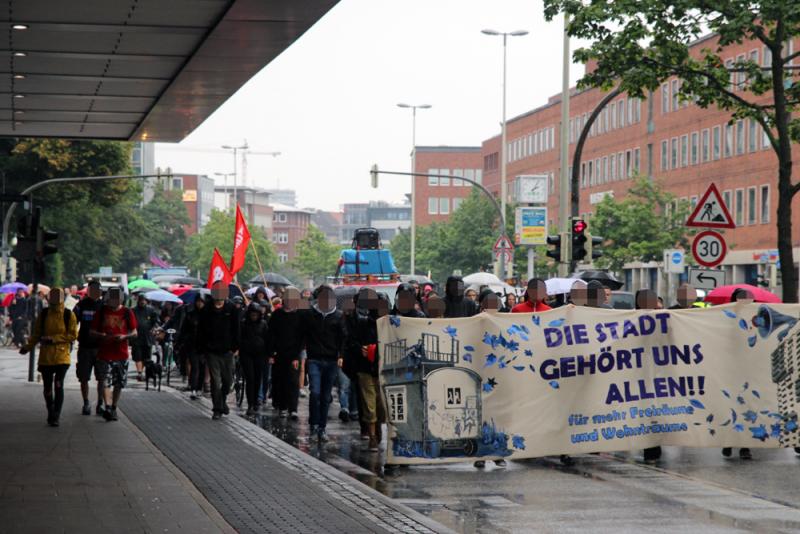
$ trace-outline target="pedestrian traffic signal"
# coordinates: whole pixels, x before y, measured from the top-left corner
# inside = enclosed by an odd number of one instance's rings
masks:
[[[16,268],[18,280],[31,280],[33,275],[33,265],[36,258],[36,238],[35,231],[33,227],[34,222],[32,214],[28,214],[18,219],[17,225],[17,241],[10,255],[17,260]]]
[[[571,229],[572,260],[577,262],[583,260],[587,257],[588,253],[586,246],[587,240],[586,232],[588,225],[582,218],[573,218]]]
[[[562,239],[560,234],[555,236],[547,236],[546,241],[547,245],[553,245],[554,249],[546,251],[546,254],[548,257],[553,258],[556,262],[560,262],[562,259]]]
[[[588,254],[592,261],[601,257],[602,257],[603,253],[601,246],[603,243],[603,238],[599,236],[595,236],[589,235],[589,246],[590,254]]]

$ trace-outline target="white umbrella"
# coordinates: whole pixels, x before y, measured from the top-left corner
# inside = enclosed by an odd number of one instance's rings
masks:
[[[544,281],[547,289],[547,294],[550,295],[564,294],[569,293],[573,285],[579,279],[575,278],[551,278]]]
[[[485,286],[489,287],[494,292],[502,294],[506,293],[516,292],[515,288],[504,282],[492,273],[482,272],[473,273],[463,278],[463,280],[465,287],[474,286],[480,287]]]
[[[247,290],[245,293],[248,297],[254,296],[256,292],[260,289],[264,290],[267,294],[267,298],[271,300],[276,295],[274,291],[268,287],[256,286]]]
[[[183,301],[177,296],[170,292],[159,289],[148,292],[145,294],[148,300],[156,302],[172,302],[178,304],[183,304]]]

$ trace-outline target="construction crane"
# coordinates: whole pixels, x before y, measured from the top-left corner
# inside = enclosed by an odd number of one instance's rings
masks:
[[[241,155],[241,171],[242,185],[247,186],[247,158],[249,155],[260,156],[269,156],[276,157],[282,154],[280,151],[257,151],[251,150],[246,139],[238,151]],[[218,154],[229,153],[230,149],[217,148],[211,147],[198,147],[161,144],[158,147],[167,151],[205,153],[212,154]]]

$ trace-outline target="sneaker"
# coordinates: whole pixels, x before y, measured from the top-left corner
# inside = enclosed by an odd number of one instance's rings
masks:
[[[309,431],[310,436],[316,436],[318,433],[319,427],[315,425],[311,425]]]
[[[485,467],[485,461],[481,460],[480,460],[474,462],[474,467],[477,468],[481,469]]]
[[[86,416],[91,415],[91,406],[89,402],[90,401],[84,401],[84,404],[82,410],[82,415]]]
[[[751,452],[749,448],[742,448],[739,453],[740,459],[745,460],[751,460],[752,456]]]
[[[190,395],[190,399],[194,401],[197,400],[198,400],[198,392],[194,390],[193,390],[191,394]]]
[[[102,403],[98,403],[96,406],[96,408],[95,412],[97,416],[103,416],[105,411],[104,406]]]
[[[346,410],[340,410],[339,414],[339,418],[343,423],[347,423],[349,420],[349,412]]]
[[[137,376],[137,380],[138,382],[142,382],[144,379],[142,374],[140,373],[138,373]]]
[[[51,427],[59,427],[59,418],[54,416],[51,421],[50,424]]]
[[[297,412],[290,412],[289,417],[292,421],[298,421],[299,419]]]
[[[248,407],[246,412],[246,416],[252,416],[256,413],[254,408],[252,407]]]
[[[103,418],[108,422],[112,421],[112,417],[111,410],[110,408],[106,409],[105,409],[102,414]]]
[[[214,412],[212,416],[212,420],[220,420],[222,416],[220,413],[216,412]]]
[[[563,465],[567,466],[571,466],[574,465],[574,460],[568,455],[560,455],[560,461]]]
[[[282,419],[286,418],[288,413],[287,410],[280,410],[279,413],[279,418],[283,418]]]
[[[299,392],[299,397],[302,398],[306,398],[308,394],[306,388],[301,388]]]
[[[116,407],[111,406],[113,407],[110,409],[111,419],[109,420],[114,421],[118,421],[117,411]]]
[[[222,414],[225,415],[229,415],[229,408],[227,404],[228,403],[224,404],[223,405],[222,410]]]
[[[731,447],[727,447],[722,449],[722,455],[726,457],[730,457],[732,454],[732,449]]]
[[[496,460],[495,463],[496,467],[500,468],[504,468],[507,467],[507,464],[505,460],[501,459],[500,460]]]
[[[318,431],[318,441],[324,443],[329,441],[329,437],[326,431],[327,430],[323,428]]]

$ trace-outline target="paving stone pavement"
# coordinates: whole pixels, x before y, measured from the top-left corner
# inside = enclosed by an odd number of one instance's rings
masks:
[[[45,424],[46,414],[40,384],[12,380],[3,372],[0,381],[0,534],[49,533],[143,533],[147,532],[230,533],[235,531],[175,466],[148,441],[124,416],[117,422],[108,423],[98,416],[80,416],[80,394],[75,389],[67,389],[60,427],[52,428]]]
[[[164,454],[180,468],[230,524],[239,532],[285,532],[322,533],[449,532],[443,526],[361,484],[331,467],[293,448],[267,432],[232,414],[221,421],[212,421],[205,402],[193,403],[177,392],[167,389],[159,393],[136,389],[127,391],[120,408]]]

